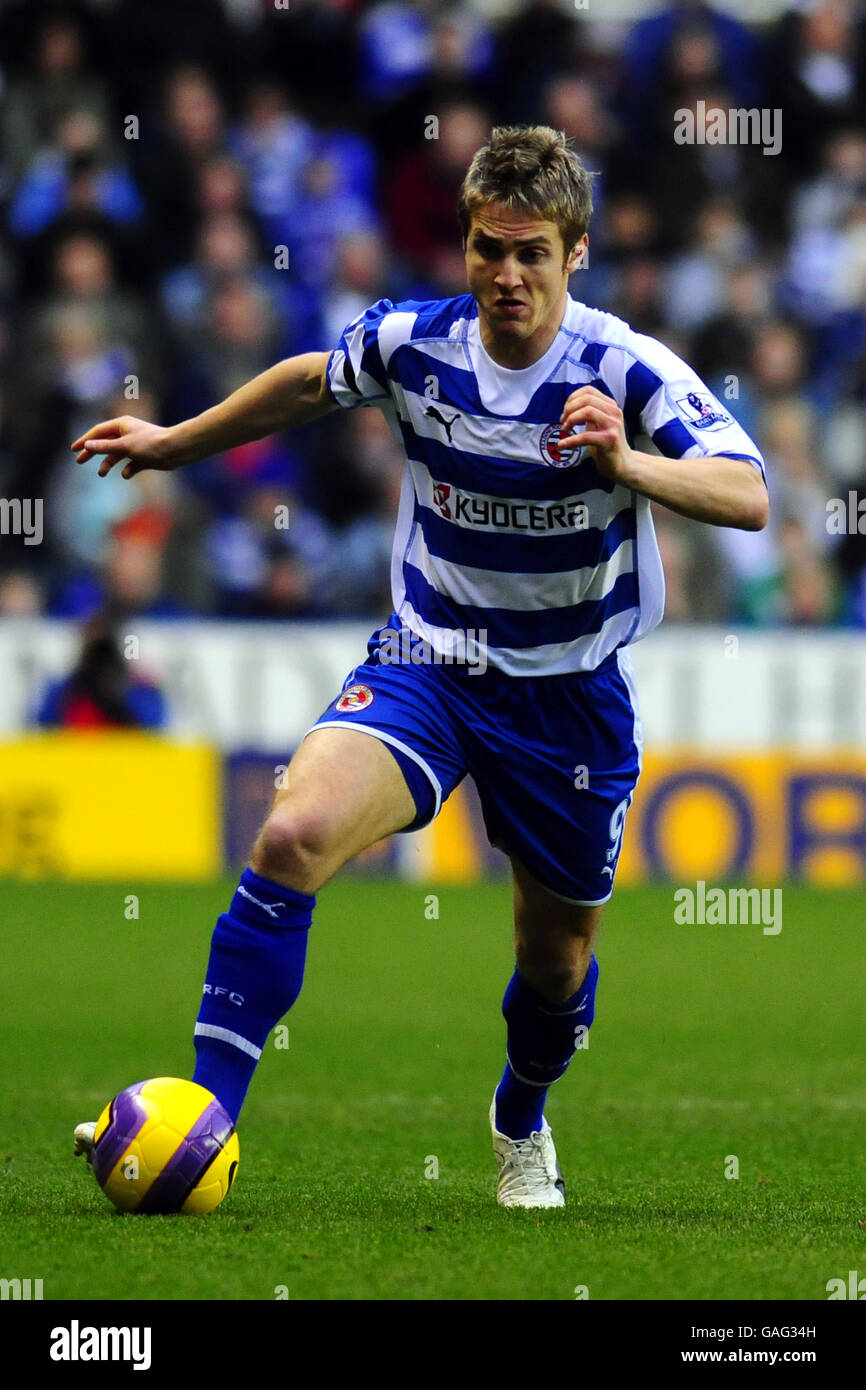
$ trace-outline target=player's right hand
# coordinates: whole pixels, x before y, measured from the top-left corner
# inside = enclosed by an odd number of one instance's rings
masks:
[[[124,479],[129,479],[145,469],[171,470],[178,465],[169,447],[171,430],[130,416],[122,416],[95,425],[69,446],[76,454],[76,461],[81,465],[96,456],[104,455],[97,474],[103,478],[118,464],[125,461],[121,474]]]

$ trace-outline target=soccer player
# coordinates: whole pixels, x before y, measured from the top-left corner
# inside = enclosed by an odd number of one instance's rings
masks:
[[[342,864],[384,836],[427,825],[467,773],[477,783],[489,838],[509,855],[513,872],[516,968],[505,992],[506,1064],[489,1109],[501,1205],[560,1208],[565,1191],[543,1105],[549,1086],[562,1076],[594,1015],[598,967],[592,945],[613,881],[641,759],[641,733],[628,646],[659,624],[665,584],[651,516],[652,501],[709,524],[759,530],[769,517],[761,452],[694,372],[667,347],[569,296],[568,279],[587,257],[592,179],[560,131],[535,126],[496,128],[471,162],[458,198],[469,293],[446,300],[373,304],[346,328],[336,349],[286,359],[194,419],[166,428],[127,416],[97,424],[72,445],[80,464],[100,455],[99,474],[175,468],[345,407],[378,406],[406,450],[406,465],[393,549],[393,613],[295,754],[228,909],[216,924],[195,1036],[195,1080],[213,1092],[236,1119],[267,1036],[299,996],[315,896]],[[92,1126],[78,1126],[78,1149],[92,1145]],[[652,440],[658,454],[635,449],[641,434]]]

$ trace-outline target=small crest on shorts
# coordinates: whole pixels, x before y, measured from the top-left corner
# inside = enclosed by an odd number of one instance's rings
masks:
[[[334,707],[337,713],[358,711],[367,707],[373,702],[374,693],[368,686],[361,684],[355,684],[346,689],[337,700]]]

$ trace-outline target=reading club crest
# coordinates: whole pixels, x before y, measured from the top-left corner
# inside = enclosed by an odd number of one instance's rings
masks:
[[[361,684],[355,684],[348,688],[338,699],[335,703],[335,710],[339,713],[361,711],[373,703],[374,693],[368,686]]]
[[[541,457],[544,463],[555,468],[569,468],[575,465],[579,459],[583,449],[579,446],[563,449],[559,447],[559,440],[562,435],[561,427],[557,425],[548,425],[543,430],[540,437],[539,445]]]

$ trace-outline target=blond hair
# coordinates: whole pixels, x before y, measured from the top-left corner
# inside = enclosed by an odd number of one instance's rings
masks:
[[[585,168],[564,133],[547,126],[502,126],[492,129],[488,142],[474,155],[460,190],[457,210],[464,241],[468,238],[473,213],[486,203],[501,203],[512,209],[524,210],[556,224],[562,236],[566,258],[587,230],[593,209],[592,182],[594,175]]]

